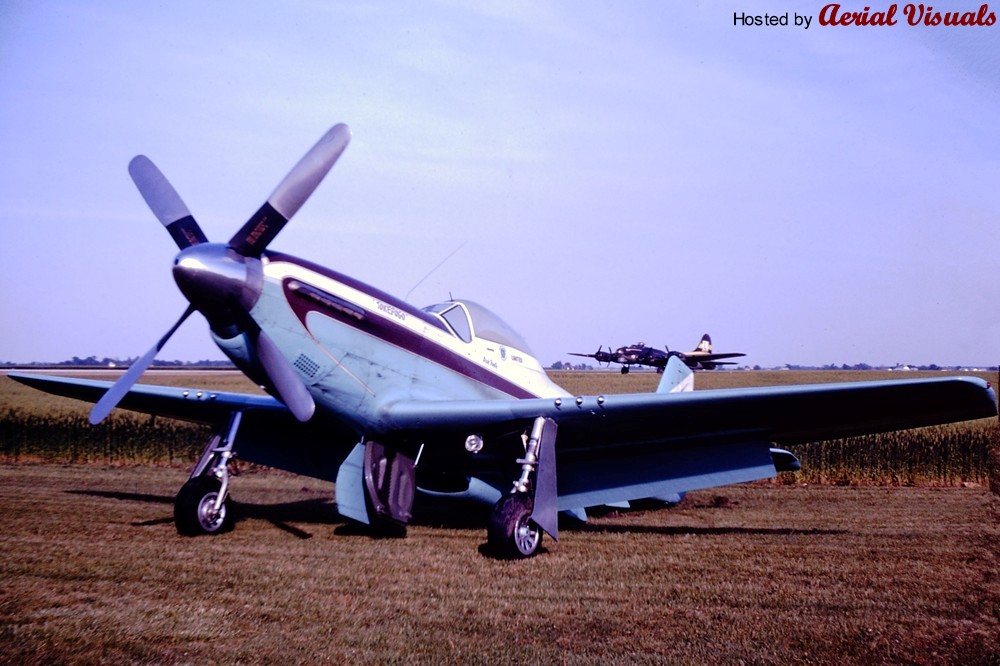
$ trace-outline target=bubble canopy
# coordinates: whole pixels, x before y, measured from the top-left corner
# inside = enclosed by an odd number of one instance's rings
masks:
[[[467,300],[452,300],[424,307],[424,311],[435,315],[442,319],[453,333],[465,342],[470,342],[473,334],[477,337],[527,352],[532,353],[526,341],[515,331],[493,312],[476,302]]]

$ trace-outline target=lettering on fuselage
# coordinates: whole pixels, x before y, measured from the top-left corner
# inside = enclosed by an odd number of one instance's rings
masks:
[[[377,309],[380,311],[390,315],[401,321],[405,321],[407,317],[407,313],[399,308],[383,302],[379,300],[376,300]]]

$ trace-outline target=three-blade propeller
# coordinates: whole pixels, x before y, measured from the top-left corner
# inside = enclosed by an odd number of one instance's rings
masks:
[[[306,201],[330,170],[345,149],[350,139],[350,131],[346,125],[338,124],[329,130],[290,171],[260,208],[229,241],[228,247],[248,261],[258,259],[269,244]],[[129,173],[148,206],[168,231],[182,253],[187,248],[209,242],[207,238],[178,194],[159,170],[147,157],[139,155],[129,163]],[[244,331],[255,345],[258,360],[278,396],[299,421],[309,421],[315,410],[314,400],[292,365],[281,352],[274,340],[253,320],[249,312],[243,312]],[[197,308],[192,303],[167,333],[116,382],[92,408],[89,419],[93,425],[102,421],[128,393],[176,330]],[[202,312],[211,321],[210,312]]]

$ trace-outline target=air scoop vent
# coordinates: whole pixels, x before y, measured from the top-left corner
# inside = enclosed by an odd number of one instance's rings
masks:
[[[285,281],[286,292],[303,299],[313,305],[318,306],[328,315],[335,316],[334,313],[339,313],[360,321],[365,320],[365,313],[363,309],[345,300],[321,290],[293,279]]]
[[[311,378],[315,377],[321,366],[313,360],[304,354],[300,354],[293,364],[295,368],[308,377]]]

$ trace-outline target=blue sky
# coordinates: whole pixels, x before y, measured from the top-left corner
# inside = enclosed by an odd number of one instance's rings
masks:
[[[543,364],[570,359],[564,353],[635,341],[689,350],[708,331],[721,351],[744,351],[750,364],[898,363],[993,364],[1000,362],[1000,132],[1000,27],[818,27],[821,2],[328,2],[244,3],[28,2],[1,0],[0,10],[0,361],[141,355],[186,307],[169,271],[176,248],[137,194],[125,168],[135,154],[148,154],[177,188],[211,240],[228,240],[318,136],[337,121],[351,125],[353,142],[325,182],[271,247],[333,267],[402,297],[451,251],[462,248],[409,295],[418,306],[455,296],[478,300],[497,312],[528,340]],[[162,359],[222,358],[197,315],[167,344]],[[733,12],[809,14],[811,28],[733,26]]]

